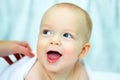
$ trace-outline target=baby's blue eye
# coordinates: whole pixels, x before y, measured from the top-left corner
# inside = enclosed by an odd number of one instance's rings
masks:
[[[72,38],[72,35],[68,33],[66,33],[62,35],[66,38]]]
[[[49,30],[45,30],[44,29],[43,34],[48,35],[52,34],[51,33]]]

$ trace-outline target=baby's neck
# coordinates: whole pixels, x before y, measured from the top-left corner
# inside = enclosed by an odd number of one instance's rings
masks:
[[[48,72],[46,70],[45,74],[46,72],[46,77],[49,77],[49,80],[72,80],[74,79],[70,79],[72,78],[74,74],[74,69],[72,69],[68,70],[64,71],[66,70],[61,70],[63,71],[58,73]],[[72,76],[72,77],[71,77],[71,76]]]
[[[86,76],[87,78],[87,74],[83,74],[84,72],[81,65],[78,63],[76,63],[76,65],[72,67],[71,68],[71,69],[65,71],[64,69],[63,72],[59,73],[55,73],[46,71],[45,69],[41,67],[38,61],[34,64],[34,65],[31,70],[26,77],[26,79],[24,80],[33,80],[31,79],[36,80],[80,80],[80,76],[83,77],[81,76],[86,75],[85,78]],[[36,77],[36,79],[32,78],[35,77]],[[82,80],[86,80],[88,79],[84,79]]]

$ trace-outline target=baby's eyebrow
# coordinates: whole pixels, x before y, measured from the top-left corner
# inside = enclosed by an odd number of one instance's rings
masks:
[[[72,34],[75,36],[77,36],[77,33],[73,30],[69,29],[65,29],[64,32]]]
[[[40,28],[40,30],[47,29],[51,29],[52,27],[50,25],[46,24],[42,24]]]
[[[42,26],[47,27],[52,27],[52,25],[48,24],[42,24]]]

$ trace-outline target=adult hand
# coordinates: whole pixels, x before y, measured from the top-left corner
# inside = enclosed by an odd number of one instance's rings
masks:
[[[17,60],[18,60],[25,55],[31,57],[35,56],[34,55],[32,52],[30,47],[27,42],[23,41],[0,41],[0,56],[4,58],[9,64],[12,64],[9,57],[8,56],[8,55],[13,54],[14,54]],[[21,56],[21,57],[20,58],[20,56]]]

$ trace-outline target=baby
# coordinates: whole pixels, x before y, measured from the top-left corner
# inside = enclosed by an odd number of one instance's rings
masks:
[[[41,22],[40,31],[37,48],[37,57],[31,58],[26,57],[12,65],[4,72],[2,74],[0,80],[89,80],[89,76],[86,69],[84,64],[81,62],[78,61],[83,58],[87,55],[87,54],[90,48],[90,44],[89,41],[91,33],[92,25],[89,15],[82,9],[79,7],[71,3],[58,3],[48,9],[46,13],[44,15]],[[7,77],[9,78],[4,78]]]

